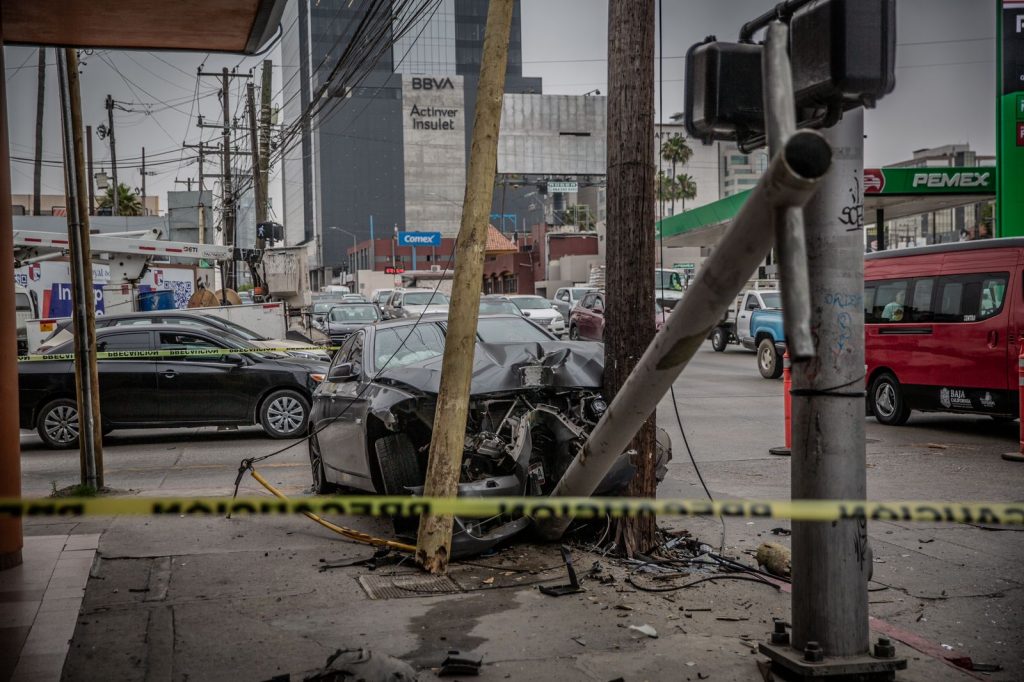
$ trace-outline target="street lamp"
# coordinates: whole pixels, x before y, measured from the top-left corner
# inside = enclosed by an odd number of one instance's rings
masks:
[[[356,235],[349,231],[343,228],[336,226],[327,226],[326,230],[327,229],[336,230],[340,232],[344,233],[348,235],[352,238],[353,242],[353,250],[357,245],[357,239]]]

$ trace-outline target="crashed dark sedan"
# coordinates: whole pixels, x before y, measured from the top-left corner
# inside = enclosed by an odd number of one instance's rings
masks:
[[[604,349],[601,344],[561,341],[520,315],[480,316],[474,361],[471,394],[459,488],[459,496],[549,495],[608,406],[601,394]],[[327,495],[343,488],[397,495],[422,494],[439,384],[447,320],[441,316],[426,316],[419,320],[399,320],[366,327],[351,335],[335,356],[326,379],[314,392],[311,412],[309,448],[314,492]],[[452,555],[461,556],[484,551],[528,527],[529,518],[507,516],[481,520],[456,518]],[[624,452],[594,494],[615,494],[623,492],[635,470]],[[663,476],[671,453],[667,434],[659,430],[659,481]]]

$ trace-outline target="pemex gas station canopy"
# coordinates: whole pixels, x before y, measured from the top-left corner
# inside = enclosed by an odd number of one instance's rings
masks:
[[[864,169],[864,215],[866,223],[874,223],[877,210],[883,211],[884,221],[967,205],[995,198],[996,192],[996,167],[924,167],[920,168],[900,168]],[[749,196],[749,190],[659,221],[656,228],[661,231],[666,246],[713,246]]]

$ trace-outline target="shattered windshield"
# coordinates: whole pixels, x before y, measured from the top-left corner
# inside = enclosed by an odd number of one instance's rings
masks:
[[[444,349],[444,338],[437,324],[420,324],[396,327],[379,330],[375,336],[373,357],[376,372],[385,368],[392,369],[419,362],[443,355]]]

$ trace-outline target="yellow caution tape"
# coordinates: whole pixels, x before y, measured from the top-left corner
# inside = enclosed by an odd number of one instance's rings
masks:
[[[1024,525],[1024,503],[948,502],[880,502],[803,500],[781,501],[729,500],[712,502],[701,500],[622,498],[558,498],[484,497],[435,498],[392,496],[345,496],[341,497],[314,497],[284,500],[264,497],[248,498],[125,498],[113,497],[46,499],[0,498],[0,517],[142,515],[217,516],[230,514],[275,515],[307,514],[417,517],[423,514],[449,514],[469,518],[487,518],[502,515],[542,518],[571,516],[583,519],[648,515],[697,517],[714,516],[826,522],[849,519],[884,521],[973,523],[997,525]]]
[[[331,351],[339,349],[339,346],[313,346],[315,347],[295,348],[203,349],[136,350],[114,351],[100,351],[95,353],[97,360],[110,359],[174,358],[203,356],[218,357],[230,354],[257,353],[277,352],[282,353],[300,352]],[[66,353],[62,354],[38,354],[19,356],[17,362],[60,361],[71,361],[75,359],[75,353]]]

